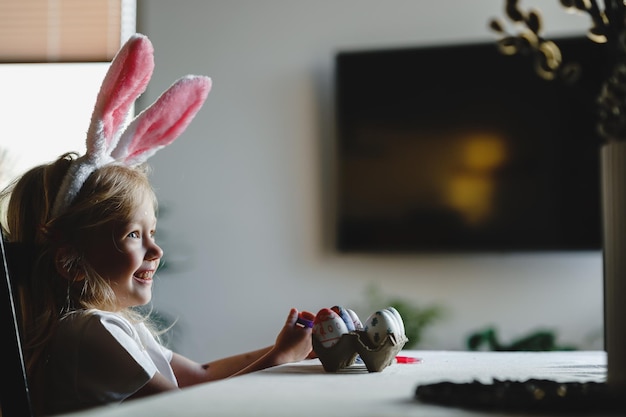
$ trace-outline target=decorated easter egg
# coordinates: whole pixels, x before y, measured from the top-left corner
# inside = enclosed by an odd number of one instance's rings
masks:
[[[397,327],[399,331],[399,335],[405,336],[405,328],[403,320],[397,309],[391,306],[390,306],[385,309],[389,311],[390,311],[396,320],[397,323]]]
[[[358,316],[354,311],[350,309],[346,309],[346,310],[352,321],[355,328],[355,330],[363,330],[363,325]]]
[[[317,314],[315,318],[312,332],[314,337],[326,348],[334,346],[340,339],[343,334],[347,334],[348,332],[347,326],[339,315],[332,310],[327,308],[322,308]]]
[[[397,327],[397,322],[392,313],[387,310],[379,310],[372,314],[366,321],[364,329],[369,338],[374,345],[380,345],[388,334],[399,334],[399,330]]]
[[[334,306],[330,308],[333,311],[343,320],[347,327],[348,331],[354,331],[355,329],[354,323],[351,317],[346,309],[340,306]]]

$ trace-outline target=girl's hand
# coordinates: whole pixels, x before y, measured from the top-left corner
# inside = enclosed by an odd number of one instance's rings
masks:
[[[307,327],[296,326],[296,321],[299,313],[296,308],[292,308],[282,329],[276,339],[273,350],[280,364],[295,362],[314,357],[311,340],[312,336],[312,329]]]

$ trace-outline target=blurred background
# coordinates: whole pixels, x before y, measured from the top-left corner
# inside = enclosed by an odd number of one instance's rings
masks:
[[[187,73],[210,75],[214,86],[205,105],[180,140],[151,159],[152,178],[162,206],[158,237],[167,255],[155,286],[153,309],[167,321],[176,321],[170,342],[177,351],[201,362],[272,344],[291,306],[314,312],[337,304],[354,309],[363,320],[376,309],[398,302],[425,322],[416,349],[468,349],[467,339],[477,332],[494,328],[500,341],[507,343],[544,330],[554,333],[558,344],[584,349],[602,349],[602,259],[600,250],[549,252],[411,253],[341,252],[335,246],[336,194],[335,57],[338,52],[374,49],[446,45],[494,40],[487,26],[489,18],[502,15],[503,0],[452,1],[400,0],[320,0],[313,2],[285,0],[138,0],[136,4],[136,30],[147,35],[154,43],[156,67],[152,81],[136,106],[142,110],[176,79]],[[80,134],[45,123],[45,133],[29,133],[23,128],[60,107],[67,116],[68,106],[56,104],[61,94],[44,85],[27,95],[31,101],[52,100],[44,109],[6,105],[2,109],[3,124],[19,113],[27,117],[2,138],[2,147],[36,137],[31,147],[69,135],[78,151],[84,139]],[[557,2],[536,2],[544,14],[547,36],[582,34],[588,25],[587,17],[566,14]],[[102,74],[93,73],[94,92],[85,89],[87,103],[93,103]],[[3,93],[13,82],[1,75],[3,102],[16,103]],[[79,132],[86,130],[88,116],[75,114]],[[25,96],[23,87],[12,92],[15,98]],[[73,90],[74,82],[65,82],[63,91]],[[371,85],[385,83],[385,79],[372,78]]]

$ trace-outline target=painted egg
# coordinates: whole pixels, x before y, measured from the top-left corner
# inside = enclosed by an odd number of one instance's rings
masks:
[[[333,311],[343,320],[347,327],[348,331],[354,331],[355,329],[354,323],[352,319],[347,310],[340,306],[334,306],[330,309]]]
[[[334,346],[340,339],[342,335],[348,333],[347,327],[343,320],[332,309],[324,308],[318,312],[315,318],[312,332],[314,337],[326,348]]]
[[[397,324],[396,320],[391,312],[387,310],[379,310],[372,314],[366,321],[364,330],[374,345],[380,345],[388,334],[399,334],[399,330],[397,328]]]
[[[355,330],[363,330],[363,325],[356,313],[352,310],[350,309],[346,309],[346,310],[352,321],[355,328]]]
[[[390,311],[396,320],[398,329],[399,330],[399,334],[403,336],[405,335],[405,328],[403,320],[397,309],[391,306],[390,306],[385,309],[389,311]]]

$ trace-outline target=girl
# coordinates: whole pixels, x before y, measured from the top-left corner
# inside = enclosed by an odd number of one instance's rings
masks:
[[[153,394],[246,373],[307,358],[311,352],[311,328],[296,325],[298,310],[292,308],[273,346],[203,364],[197,363],[165,348],[153,334],[147,321],[132,308],[150,303],[153,278],[163,253],[155,240],[157,200],[148,179],[145,160],[157,150],[173,141],[184,129],[202,105],[210,87],[207,77],[185,77],[131,123],[124,133],[120,133],[127,109],[144,87],[151,72],[151,45],[145,36],[135,35],[120,51],[112,63],[99,94],[87,139],[87,154],[81,157],[70,153],[51,163],[33,168],[0,196],[6,208],[2,229],[8,241],[21,243],[34,252],[35,258],[31,274],[20,278],[18,285],[24,350],[33,401],[39,415],[66,412]]]

